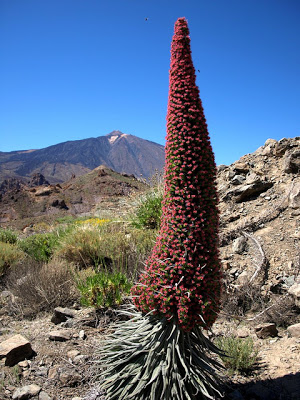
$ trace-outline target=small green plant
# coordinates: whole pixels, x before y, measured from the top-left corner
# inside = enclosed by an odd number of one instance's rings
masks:
[[[0,229],[0,242],[8,243],[13,244],[14,244],[17,242],[18,238],[17,234],[11,230],[9,229]]]
[[[19,242],[19,247],[26,253],[37,261],[41,261],[46,262],[50,259],[53,253],[55,247],[57,246],[59,239],[58,235],[54,232],[50,232],[52,233],[35,234],[24,239]]]
[[[254,346],[253,339],[249,337],[245,339],[234,337],[220,337],[215,340],[215,345],[226,354],[220,356],[226,368],[228,368],[230,373],[238,371],[239,372],[246,374],[250,372],[254,369],[257,362],[258,354],[258,350]]]
[[[139,196],[138,202],[135,213],[132,215],[131,220],[133,226],[137,228],[158,229],[160,226],[162,211],[162,203],[163,195],[162,191],[160,187],[150,189],[146,194]]]
[[[106,271],[100,271],[102,272],[95,273],[82,279],[79,278],[78,283],[78,288],[81,294],[81,302],[83,305],[90,306],[97,308],[111,307],[118,306],[123,303],[124,297],[128,295],[132,286],[131,282],[129,282],[125,275],[120,272],[114,273],[110,273]]]
[[[21,370],[19,366],[20,365],[14,365],[11,369],[11,374],[12,382],[15,383],[19,384],[21,380],[22,374]]]
[[[9,243],[5,243],[0,241],[0,276],[6,273],[8,269],[18,261],[19,261],[24,258],[25,255],[23,251],[21,250],[15,245]]]

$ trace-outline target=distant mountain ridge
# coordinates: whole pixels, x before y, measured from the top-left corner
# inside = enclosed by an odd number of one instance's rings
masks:
[[[56,183],[63,182],[69,179],[74,175],[79,176],[87,173],[100,165],[104,165],[118,172],[123,173],[132,174],[137,177],[142,176],[147,179],[154,174],[156,170],[160,170],[163,168],[165,155],[163,146],[154,142],[143,139],[133,135],[123,133],[119,131],[113,131],[105,136],[65,142],[61,143],[37,150],[5,152],[0,152],[0,181],[9,178],[28,178],[36,173],[41,173],[51,183]]]

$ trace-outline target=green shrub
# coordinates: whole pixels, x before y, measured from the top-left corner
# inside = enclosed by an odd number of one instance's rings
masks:
[[[105,269],[111,271],[120,271],[127,275],[130,279],[135,279],[137,271],[142,267],[143,263],[153,247],[156,234],[156,231],[145,231],[129,228],[123,223],[109,223],[101,226],[80,226],[73,230],[62,238],[56,251],[56,255],[65,260],[76,265],[79,269],[85,269],[91,267],[98,269]]]
[[[102,235],[98,228],[83,229],[79,228],[74,230],[69,234],[62,238],[56,254],[60,257],[74,264],[80,268],[97,267],[108,267],[111,263],[119,261],[122,256],[122,252],[126,246],[124,242],[126,240],[124,236],[119,234],[114,235],[110,234]]]
[[[226,368],[228,368],[231,373],[237,371],[246,374],[250,372],[254,369],[257,362],[258,351],[254,347],[253,339],[249,337],[245,339],[234,337],[220,337],[215,340],[215,345],[220,349],[227,355],[221,357],[223,362]]]
[[[21,250],[15,245],[9,243],[5,243],[0,241],[0,276],[6,273],[8,269],[18,261],[24,258],[25,255],[22,250]]]
[[[14,244],[17,242],[18,238],[17,234],[11,230],[9,229],[1,229],[0,227],[0,242],[8,243],[13,244]]]
[[[139,197],[135,208],[135,212],[132,214],[131,219],[132,225],[137,228],[158,229],[160,226],[162,211],[162,201],[163,197],[162,188],[158,186],[153,188],[143,195]]]
[[[78,279],[78,288],[81,294],[81,304],[88,306],[92,306],[96,308],[111,307],[117,306],[123,303],[125,296],[129,294],[132,284],[128,280],[125,275],[120,272],[112,273],[105,271],[101,271],[95,274],[95,272],[83,279]]]
[[[51,233],[35,234],[28,237],[24,239],[19,242],[19,246],[22,250],[33,258],[37,261],[47,262],[53,254],[54,248],[57,246],[59,239],[58,235],[54,232]]]

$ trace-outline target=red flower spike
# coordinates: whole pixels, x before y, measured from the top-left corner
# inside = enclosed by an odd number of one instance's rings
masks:
[[[173,317],[183,331],[190,331],[197,323],[205,328],[212,325],[216,318],[219,308],[221,281],[218,245],[218,217],[216,182],[216,168],[202,105],[196,83],[195,71],[191,56],[189,32],[186,19],[181,17],[176,23],[171,49],[171,59],[167,121],[165,184],[161,229],[152,253],[147,262],[145,273],[141,276],[140,281],[132,290],[136,307],[144,313],[154,310],[156,314],[169,318]],[[157,280],[159,275],[159,285]]]

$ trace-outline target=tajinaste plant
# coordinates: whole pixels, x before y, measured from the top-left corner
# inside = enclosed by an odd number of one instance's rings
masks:
[[[102,386],[106,391],[108,399],[129,399],[144,400],[155,399],[174,400],[211,399],[220,398],[219,379],[216,372],[221,366],[208,354],[220,352],[202,333],[201,329],[209,329],[218,315],[221,283],[218,244],[218,218],[216,180],[216,166],[201,102],[191,55],[189,32],[186,19],[181,18],[176,21],[171,51],[170,83],[168,105],[165,180],[162,220],[160,232],[152,253],[146,265],[146,270],[132,290],[133,299],[135,307],[127,311],[130,317],[128,321],[119,325],[111,337],[107,339],[100,353],[103,370],[101,374],[104,378]]]

